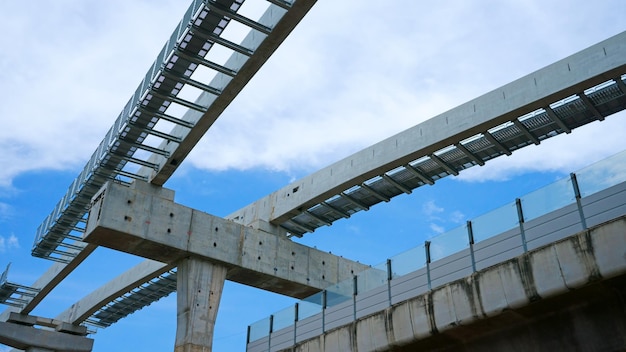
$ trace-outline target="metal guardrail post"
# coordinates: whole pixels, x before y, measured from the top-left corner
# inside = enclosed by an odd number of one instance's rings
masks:
[[[527,244],[525,235],[524,222],[524,218],[522,206],[520,197],[515,199],[517,200],[515,200],[518,216],[518,220],[520,232],[522,243],[524,253],[528,252],[527,251]]]
[[[271,346],[272,348],[271,341],[273,330],[273,325],[274,315],[270,315],[269,327],[268,342],[268,352],[271,351]]]
[[[425,246],[424,244],[425,249],[426,259],[427,279],[428,287],[429,290],[432,290],[431,280],[430,269],[431,258],[430,253],[430,246],[431,242],[429,241],[425,241]]]
[[[577,181],[577,178],[575,173],[570,173],[570,177],[572,184],[575,196],[575,198],[583,230],[587,230],[588,226],[587,228],[586,219],[583,210],[581,200],[582,197],[580,191],[579,185]]]
[[[324,290],[322,292],[322,333],[325,333],[325,314],[327,306],[327,292],[328,291]]]
[[[357,312],[356,303],[358,291],[358,279],[357,275],[354,275],[353,278],[353,321],[356,321],[357,317],[356,319]]]
[[[476,266],[474,252],[474,236],[473,232],[472,223],[471,221],[467,221],[467,225],[468,238],[470,249],[470,254],[473,272],[476,272]]]
[[[297,324],[299,320],[299,303],[296,302],[294,308],[294,330],[293,343],[294,347],[296,345],[297,335]]]
[[[390,307],[392,305],[391,288],[391,281],[393,276],[392,269],[392,263],[391,259],[387,259],[386,263],[387,271],[387,282],[388,302]]]

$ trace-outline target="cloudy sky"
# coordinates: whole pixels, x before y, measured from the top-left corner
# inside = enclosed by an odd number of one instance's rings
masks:
[[[623,16],[626,6],[621,0],[585,1],[452,1],[426,2],[408,0],[386,1],[320,1],[199,143],[167,186],[177,190],[177,199],[223,216],[299,177],[591,45],[625,30]],[[11,261],[13,277],[25,285],[35,280],[50,263],[29,257],[34,231],[77,175],[136,88],[188,6],[188,1],[178,0],[72,0],[36,1],[0,0],[0,12],[0,152],[0,267]],[[412,196],[410,212],[402,201],[321,231],[317,245],[331,247],[327,239],[334,230],[358,235],[363,248],[376,243],[375,226],[363,225],[377,216],[419,216],[430,235],[449,229],[454,223],[464,221],[476,207],[464,209],[453,201],[460,191],[466,199],[477,199],[475,193],[501,188],[515,197],[512,187],[526,190],[626,148],[624,114],[617,114],[600,123],[595,122],[563,138],[559,137],[465,172],[456,180],[448,181]],[[269,310],[222,332],[222,341],[240,340],[246,324],[273,312]],[[375,263],[386,260],[380,253],[367,254],[362,247],[346,247],[345,254]],[[402,242],[383,254],[389,256],[411,246]],[[77,281],[77,288],[97,287],[102,283]],[[170,298],[155,309],[169,310],[174,301]],[[236,315],[235,304],[222,306],[222,310]],[[255,0],[249,0],[249,13],[255,13]],[[480,205],[495,208],[506,200]],[[333,241],[333,253],[343,250]],[[107,351],[97,343],[95,351]],[[107,334],[98,332],[96,341]]]

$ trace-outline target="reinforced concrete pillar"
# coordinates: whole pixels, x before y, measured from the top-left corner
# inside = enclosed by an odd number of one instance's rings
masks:
[[[227,272],[227,267],[204,260],[191,257],[182,260],[178,263],[177,278],[177,328],[174,352],[208,352],[212,350],[213,332],[219,304]]]

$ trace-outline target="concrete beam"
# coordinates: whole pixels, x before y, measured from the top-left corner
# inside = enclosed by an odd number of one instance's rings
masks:
[[[235,52],[225,63],[226,67],[241,67],[235,77],[231,78],[219,72],[210,85],[220,87],[223,81],[230,81],[220,95],[214,98],[211,93],[203,93],[196,101],[202,103],[213,100],[207,112],[198,119],[193,111],[187,113],[182,119],[196,122],[192,130],[178,126],[173,129],[170,134],[184,137],[182,143],[170,143],[165,141],[158,147],[171,153],[167,159],[154,153],[147,161],[159,165],[158,172],[149,167],[142,167],[139,174],[148,176],[152,184],[159,185],[164,184],[220,115],[264,64],[304,17],[316,2],[316,0],[298,0],[293,3],[277,24],[274,24],[277,13],[285,10],[274,7],[269,7],[257,22],[272,27],[271,33],[266,37],[258,35],[256,31],[252,31],[242,40],[241,45],[245,47],[256,48],[254,55],[249,58]],[[241,61],[245,62],[242,66]]]
[[[115,183],[108,183],[96,197],[91,209],[84,241],[166,263],[173,264],[191,255],[229,268],[226,279],[247,285],[297,298],[304,298],[338,282],[349,279],[368,266],[293,242],[287,238],[239,224],[174,203],[171,199],[160,197],[157,191],[161,189],[144,182],[135,182],[135,189]]]
[[[17,323],[7,322],[0,322],[0,343],[22,350],[37,350],[75,352],[88,352],[92,350],[94,340],[88,338],[68,333],[54,331],[35,328],[31,326]]]
[[[65,321],[74,324],[81,324],[99,309],[116,298],[124,294],[173,268],[173,265],[150,260],[146,260],[123,273],[75,303],[56,317],[56,320]]]
[[[448,111],[362,150],[312,174],[300,179],[226,217],[249,226],[258,220],[279,224],[309,208],[371,178],[454,144],[523,115],[580,92],[588,88],[620,76],[626,72],[626,31],[597,44]]]

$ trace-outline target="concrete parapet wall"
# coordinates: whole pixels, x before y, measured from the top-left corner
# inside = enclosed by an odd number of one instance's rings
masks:
[[[567,346],[584,348],[583,344],[601,346],[610,350],[626,348],[626,303],[626,216],[618,218],[483,270],[377,312],[298,344],[283,351],[358,351],[413,350],[419,346],[445,348],[453,345],[474,346],[478,351],[490,345],[483,339],[492,339],[493,346],[508,346],[515,341],[529,348],[546,350]],[[563,336],[565,327],[584,331]]]

